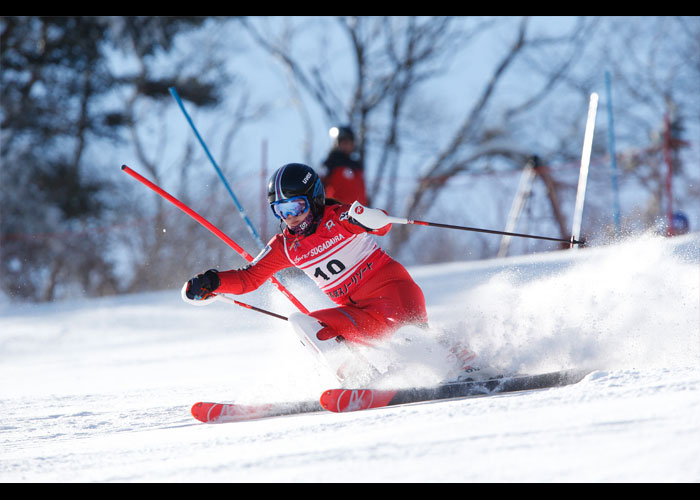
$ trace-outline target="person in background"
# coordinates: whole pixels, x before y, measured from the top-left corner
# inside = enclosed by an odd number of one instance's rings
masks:
[[[355,150],[355,136],[353,130],[348,126],[331,127],[329,134],[334,140],[333,146],[320,171],[321,179],[327,198],[332,199],[344,204],[351,204],[356,201],[363,205],[368,205],[364,175],[364,166],[362,160]]]

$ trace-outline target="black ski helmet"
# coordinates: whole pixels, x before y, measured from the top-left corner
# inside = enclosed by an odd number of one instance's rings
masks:
[[[282,166],[269,178],[267,190],[268,202],[271,204],[277,201],[292,198],[298,196],[305,196],[309,202],[312,214],[316,217],[322,214],[325,203],[325,192],[319,176],[312,168],[304,164],[298,163],[290,163]]]

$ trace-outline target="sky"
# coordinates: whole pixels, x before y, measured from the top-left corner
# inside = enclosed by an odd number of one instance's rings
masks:
[[[294,161],[308,162],[304,154],[305,126],[313,126],[312,166],[317,167],[325,157],[331,145],[328,128],[336,124],[328,123],[317,107],[309,105],[304,108],[310,114],[308,123],[301,118],[298,106],[289,95],[285,73],[279,65],[246,38],[237,38],[231,34],[239,34],[232,22],[224,26],[216,26],[196,36],[203,41],[192,44],[192,38],[187,38],[189,45],[178,48],[182,52],[191,52],[194,61],[199,50],[227,50],[231,55],[227,60],[232,72],[250,93],[251,103],[270,102],[272,106],[261,120],[241,130],[234,143],[231,166],[222,162],[223,150],[221,146],[227,130],[219,125],[210,125],[210,121],[220,117],[222,110],[236,102],[240,95],[233,85],[226,104],[216,111],[201,111],[184,102],[205,141],[222,167],[236,194],[251,215],[258,212],[263,191],[261,184],[268,174],[282,164]],[[505,27],[478,38],[479,49],[456,54],[449,73],[431,83],[425,94],[436,109],[446,110],[446,128],[461,121],[505,45],[511,42],[516,17]],[[486,193],[487,200],[474,199],[462,220],[447,221],[452,223],[504,229],[505,219],[516,190],[519,174],[499,179],[456,178],[449,192],[458,196],[463,192],[465,184],[484,186],[469,193]],[[328,71],[340,85],[349,80],[351,67],[338,55],[343,53],[344,40],[333,39],[329,33],[323,47],[318,48],[315,35],[299,41],[299,52],[326,58]],[[177,140],[168,140],[175,144],[195,138],[173,99],[166,109],[166,120]],[[597,90],[601,97],[598,111],[597,134],[607,134],[607,96],[604,85],[605,69],[595,68],[600,72]],[[554,33],[571,25],[575,21],[570,17],[541,17],[535,19],[536,28]],[[200,172],[213,172],[213,167],[200,151],[192,170]],[[700,206],[689,211],[692,227],[700,227]],[[622,211],[628,210],[637,196],[633,193],[624,193]],[[589,189],[612,189],[608,181],[591,183]],[[265,20],[273,25],[281,25],[290,21],[284,17]],[[403,172],[400,186],[411,187],[410,176]],[[581,118],[581,144],[583,140],[585,116],[583,111]],[[488,214],[478,214],[479,206],[490,206]],[[591,170],[591,176],[601,177],[595,166]],[[188,71],[196,70],[196,62]],[[494,204],[494,196],[501,200]],[[610,166],[603,166],[607,173]],[[459,218],[460,214],[448,214]],[[616,89],[613,81],[613,96]],[[308,97],[303,98],[308,105]]]

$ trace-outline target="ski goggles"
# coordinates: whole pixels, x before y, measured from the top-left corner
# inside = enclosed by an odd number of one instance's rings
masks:
[[[309,209],[310,205],[306,196],[297,196],[292,198],[276,201],[269,204],[276,218],[285,219],[290,216],[297,216],[306,213]]]

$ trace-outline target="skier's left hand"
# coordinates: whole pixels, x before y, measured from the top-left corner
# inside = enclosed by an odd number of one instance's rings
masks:
[[[379,229],[391,223],[391,220],[383,210],[379,209],[365,207],[356,200],[351,206],[348,213],[349,217],[348,221],[369,231]]]

